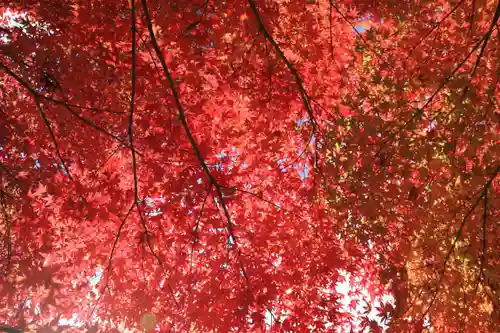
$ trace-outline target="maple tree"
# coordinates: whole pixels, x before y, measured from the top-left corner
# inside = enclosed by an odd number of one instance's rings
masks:
[[[500,174],[500,62],[500,4],[497,0],[381,1],[362,0],[106,1],[11,0],[0,7],[0,178],[1,248],[0,331],[81,332],[163,331],[170,332],[332,332],[495,332],[500,325]],[[340,283],[349,286],[346,293],[339,291]]]

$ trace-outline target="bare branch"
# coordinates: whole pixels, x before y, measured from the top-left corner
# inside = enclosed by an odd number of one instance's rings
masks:
[[[109,113],[116,114],[125,114],[125,112],[119,111],[115,111],[108,109],[104,109],[92,107],[90,107],[74,104],[63,101],[44,95],[40,95],[40,97],[55,104],[62,105],[66,105],[70,107],[75,108],[92,111],[95,112]]]
[[[469,34],[472,34],[473,30],[474,21],[476,8],[476,0],[472,0],[472,12],[469,19],[470,23]]]
[[[131,11],[132,21],[131,25],[132,37],[132,51],[131,49],[132,57],[131,82],[131,93],[130,102],[129,121],[128,130],[129,144],[131,148],[133,175],[134,206],[136,206],[140,220],[145,231],[145,238],[149,249],[164,272],[165,276],[165,279],[168,279],[168,273],[159,256],[155,252],[149,238],[149,232],[142,211],[141,211],[138,193],[138,182],[137,169],[136,152],[134,148],[133,135],[133,120],[135,104],[136,82],[136,14],[135,1],[131,0]],[[175,296],[174,292],[169,282],[165,282],[168,288],[176,307],[180,308]]]
[[[135,4],[135,0],[131,0],[131,17],[132,15],[131,32],[132,45],[131,54],[132,61],[131,76],[131,82],[130,105],[129,113],[128,134],[129,144],[131,148],[132,163],[133,173],[133,180],[134,202],[138,207],[138,191],[137,170],[137,166],[136,155],[134,147],[133,136],[133,121],[135,104],[136,82],[136,21]]]
[[[424,105],[416,110],[413,114],[411,118],[407,121],[394,132],[390,134],[383,144],[389,143],[388,142],[393,139],[399,134],[411,123],[422,115],[424,110],[431,104],[434,99],[439,93],[450,81],[459,70],[473,54],[481,44],[485,37],[484,35],[475,45],[463,60],[456,66],[452,72],[445,77],[440,85],[428,99]]]

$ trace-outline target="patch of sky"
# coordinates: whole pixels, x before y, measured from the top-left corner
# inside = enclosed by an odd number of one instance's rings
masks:
[[[224,228],[209,228],[208,231],[215,233],[222,233],[226,231],[226,229]]]
[[[51,29],[48,24],[37,21],[28,21],[27,12],[15,12],[9,9],[10,8],[5,8],[4,11],[0,17],[0,27],[13,28],[21,29],[24,34],[30,37],[36,36],[29,30],[30,25],[38,30],[36,32],[42,31],[49,35],[53,35],[55,31]],[[0,36],[0,42],[6,44],[10,42],[7,34],[3,33]]]
[[[216,162],[215,167],[215,169],[219,171],[223,171],[224,170],[224,166],[219,162]]]
[[[287,165],[287,158],[285,157],[281,159],[280,158],[277,162],[278,166],[279,167],[281,171],[285,173],[290,166],[291,165]]]
[[[425,316],[423,324],[424,328],[425,328],[430,331],[433,330],[433,329],[430,323],[429,317],[427,314],[426,317]]]
[[[226,171],[224,170],[231,171],[236,165],[236,163],[241,154],[239,153],[237,148],[233,146],[232,145],[231,150],[228,154],[223,150],[216,154],[216,158],[219,160],[227,159],[225,158],[229,157],[230,163],[226,164],[222,163],[221,161],[217,161],[214,165],[209,165],[210,168],[215,168],[215,170],[222,171]],[[197,183],[200,184],[200,182]]]
[[[301,128],[303,124],[305,124],[309,122],[309,119],[307,118],[303,118],[305,119],[301,119],[297,120],[297,124],[298,128]]]
[[[304,163],[302,164],[303,168],[300,170],[299,168],[298,172],[301,179],[303,181],[308,177],[310,168],[306,163]]]
[[[216,157],[220,159],[225,158],[223,157],[227,157],[227,154],[223,151],[219,152],[221,153],[216,154]]]
[[[144,200],[146,205],[153,208],[151,211],[146,213],[146,215],[152,217],[161,215],[163,213],[160,208],[156,207],[155,208],[155,204],[159,202],[161,203],[165,203],[165,198],[162,194],[158,197],[146,197]]]
[[[367,29],[364,25],[356,25],[354,29],[359,33],[361,33]]]
[[[68,318],[63,318],[58,321],[58,325],[61,326],[81,327],[85,326],[84,322],[83,322],[78,319],[76,314],[72,314],[74,315],[71,318],[67,319]]]
[[[437,127],[437,122],[435,120],[431,120],[425,130],[428,132],[432,131],[433,130]]]
[[[273,319],[274,319],[276,315],[274,310],[271,311],[268,309],[265,314],[264,322],[266,326],[267,329],[270,330],[272,326],[274,321]]]
[[[89,277],[88,279],[89,283],[93,286],[97,285],[97,283],[99,283],[102,278],[103,273],[103,269],[102,268],[98,268],[93,276]]]
[[[234,240],[232,236],[230,235],[229,234],[228,241],[228,248],[231,248],[234,243]]]
[[[163,214],[163,213],[160,208],[156,208],[146,214],[148,216],[153,217],[158,216]]]
[[[354,29],[359,33],[361,33],[369,29],[366,25],[361,22],[365,21],[369,21],[373,19],[373,16],[369,14],[361,17],[354,23]],[[384,22],[383,18],[382,20],[381,18],[381,22]]]

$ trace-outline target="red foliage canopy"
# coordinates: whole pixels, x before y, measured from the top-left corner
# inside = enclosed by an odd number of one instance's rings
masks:
[[[59,1],[12,0],[0,6],[0,270],[0,331],[127,332],[159,330],[163,332],[368,332],[496,332],[500,324],[500,110],[500,37],[498,0],[381,1],[353,0],[250,0],[228,1],[199,0]]]

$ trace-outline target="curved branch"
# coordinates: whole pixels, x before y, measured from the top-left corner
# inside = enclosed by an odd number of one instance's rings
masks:
[[[16,328],[4,326],[0,325],[0,332],[13,333],[22,333],[22,330]]]
[[[173,96],[178,113],[179,119],[195,154],[204,172],[215,189],[217,196],[220,200],[226,220],[226,227],[237,248],[239,248],[234,232],[233,224],[226,204],[222,193],[220,185],[210,171],[207,164],[202,155],[190,129],[185,116],[185,112],[180,100],[178,91],[162,53],[159,48],[153,29],[152,22],[147,5],[146,0],[141,0],[143,10],[153,48],[161,64],[164,74],[168,81],[170,90]],[[241,252],[237,250],[238,255],[240,258],[240,264],[243,275],[247,282],[249,282],[248,276],[241,260]]]
[[[131,11],[132,21],[131,25],[132,43],[132,47],[131,54],[132,58],[131,81],[131,89],[129,117],[128,132],[129,144],[131,148],[133,175],[133,185],[134,205],[137,209],[141,223],[145,231],[145,238],[149,249],[164,272],[166,281],[168,278],[168,273],[160,258],[153,248],[149,238],[150,234],[147,227],[144,216],[140,208],[140,202],[138,194],[138,186],[137,165],[136,152],[134,148],[133,135],[133,121],[135,104],[136,84],[136,13],[135,0],[131,0]],[[180,307],[175,297],[174,292],[169,282],[165,281],[174,302],[178,309]]]
[[[80,120],[96,130],[116,140],[123,145],[128,147],[125,141],[101,127],[96,124],[90,120],[83,117],[74,111],[71,107],[77,107],[82,108],[82,107],[71,104],[61,101],[50,98],[39,93],[31,87],[25,82],[16,74],[1,62],[0,63],[0,68],[3,68],[7,73],[7,74],[13,78],[26,89],[28,90],[33,97],[39,100],[42,99],[52,102],[57,105],[63,106],[65,109]],[[136,153],[140,155],[137,151]]]
[[[317,123],[310,103],[310,99],[304,87],[303,82],[300,76],[295,68],[285,55],[284,53],[278,44],[267,30],[261,18],[255,3],[254,0],[248,0],[249,5],[257,21],[259,28],[263,33],[265,37],[271,44],[275,50],[278,55],[282,60],[294,78],[299,90],[301,97],[302,102],[310,119],[314,134],[316,131]]]
[[[116,114],[125,114],[125,112],[118,111],[114,111],[109,109],[103,109],[91,107],[84,106],[70,103],[53,98],[52,97],[40,94],[40,97],[55,104],[60,105],[66,105],[70,107],[97,112],[109,113]]]
[[[475,71],[476,71],[479,65],[481,59],[484,54],[486,47],[499,18],[500,18],[500,0],[499,1],[496,8],[493,19],[487,32],[484,36],[483,39],[483,44],[479,54],[472,71],[471,78],[475,75]]]
[[[40,103],[37,97],[35,95],[34,99],[36,106],[36,107],[42,118],[46,126],[52,140],[56,153],[58,156],[62,164],[64,169],[68,176],[70,180],[74,180],[73,179],[60,151],[56,138],[51,127],[50,121],[48,119],[40,104]]]
[[[414,112],[411,118],[408,120],[394,132],[390,134],[384,142],[386,144],[393,139],[399,134],[411,123],[416,119],[422,115],[424,110],[431,104],[434,99],[440,92],[450,81],[460,69],[467,61],[478,48],[486,37],[486,34],[478,41],[467,55],[453,70],[453,71],[444,78],[443,81],[434,92],[427,100],[425,104]]]
[[[487,254],[486,256],[487,248],[487,237],[486,233],[488,216],[488,192],[485,192],[484,196],[484,200],[482,224],[482,250],[480,262],[480,269],[479,276],[483,275],[483,271],[485,266],[487,263]]]

